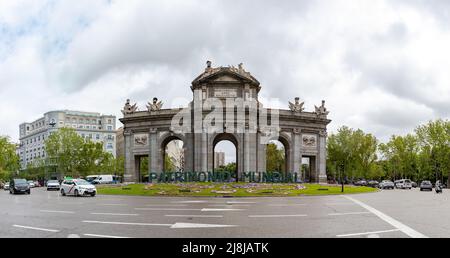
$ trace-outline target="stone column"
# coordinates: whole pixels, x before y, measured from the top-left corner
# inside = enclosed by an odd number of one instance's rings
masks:
[[[128,183],[133,183],[137,182],[135,172],[136,174],[135,162],[135,158],[133,152],[133,135],[131,131],[125,130],[127,131],[124,131],[125,157],[125,166],[124,177],[124,181]]]
[[[256,160],[257,152],[256,139],[256,135],[252,133],[244,133],[243,136],[244,141],[243,146],[243,151],[244,155],[243,160],[243,172],[256,172],[257,168]]]
[[[299,129],[294,129],[292,140],[291,152],[292,151],[293,152],[292,157],[293,161],[292,162],[293,165],[291,173],[298,173],[299,177],[301,176],[301,166],[302,162],[301,145],[301,130]]]
[[[150,151],[149,158],[149,173],[156,173],[159,175],[162,171],[162,164],[160,158],[160,150],[158,140],[158,133],[156,128],[152,128],[149,132],[149,147]]]
[[[267,172],[266,169],[266,157],[267,145],[262,142],[261,141],[262,133],[260,132],[258,132],[256,136],[257,138],[257,172]]]
[[[319,182],[322,183],[327,183],[326,164],[326,146],[327,132],[323,131],[319,133],[319,147],[318,164]]]

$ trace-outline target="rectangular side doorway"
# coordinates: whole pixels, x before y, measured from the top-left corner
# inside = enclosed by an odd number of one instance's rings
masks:
[[[138,183],[142,183],[149,182],[149,156],[145,155],[143,156],[135,156],[135,171],[136,180]]]
[[[302,156],[302,181],[308,183],[316,183],[319,181],[317,173],[316,164],[316,156]]]

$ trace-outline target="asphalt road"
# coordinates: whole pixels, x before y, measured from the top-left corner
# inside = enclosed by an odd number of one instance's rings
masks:
[[[378,193],[344,196],[301,197],[291,198],[166,198],[113,196],[81,197],[63,197],[57,192],[48,192],[41,188],[32,190],[32,195],[11,195],[7,192],[0,192],[0,237],[27,238],[131,237],[160,238],[172,237],[179,238],[283,238],[287,237],[298,238],[314,237],[323,238],[362,237],[376,238],[391,237],[398,238],[421,237],[450,237],[450,189],[440,195],[430,192],[421,192],[417,190],[404,190],[382,191]]]

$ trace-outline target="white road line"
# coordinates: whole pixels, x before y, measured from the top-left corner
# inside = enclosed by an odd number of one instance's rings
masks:
[[[113,216],[139,216],[139,214],[129,214],[113,213],[91,213],[91,215],[98,215]]]
[[[98,221],[82,221],[83,223],[98,224],[103,224],[120,225],[127,225],[144,226],[164,226],[169,227],[173,225],[174,224],[162,224],[144,223],[134,223],[120,222],[116,222]]]
[[[398,229],[392,229],[394,230],[389,230],[373,232],[358,233],[350,234],[337,235],[337,237],[352,237],[356,236],[371,235],[386,233],[402,231]]]
[[[167,217],[181,217],[185,218],[183,217],[192,218],[222,218],[225,216],[221,215],[164,215]]]
[[[171,202],[174,203],[208,203],[208,201],[204,201],[198,200],[196,201],[181,201]]]
[[[169,208],[135,208],[135,210],[148,211],[200,211],[200,209],[185,209]]]
[[[41,228],[33,227],[18,225],[13,225],[13,227],[21,228],[26,229],[35,230],[40,231],[51,232],[55,233],[60,231],[58,230],[49,229]]]
[[[45,210],[40,210],[40,212],[45,213],[54,213],[69,214],[73,214],[76,212],[70,211],[61,211]]]
[[[210,207],[250,207],[250,205],[242,205],[226,204],[217,204],[215,205],[207,205]]]
[[[234,227],[238,227],[235,225],[224,225],[206,224],[202,224],[184,223],[176,223],[170,227],[172,228],[170,229],[186,229],[205,228],[221,228]]]
[[[205,224],[183,223],[168,224],[164,224],[142,223],[134,223],[118,222],[96,221],[82,221],[83,223],[100,224],[122,225],[143,226],[160,226],[169,227],[172,229],[183,229],[204,228],[219,228],[232,227],[236,227],[236,225],[225,225]]]
[[[381,219],[398,229],[407,235],[413,238],[428,238],[428,237],[424,235],[396,220],[368,205],[351,197],[347,196],[343,196],[349,200],[350,200],[364,208],[377,216]]]
[[[203,212],[215,212],[230,211],[246,211],[243,209],[217,209],[205,208],[200,210]]]
[[[174,205],[170,204],[150,204],[148,205],[144,205],[147,207],[186,207],[189,205],[178,205],[172,204]]]
[[[328,216],[340,216],[353,215],[357,215],[372,214],[371,212],[350,212],[348,213],[336,213],[328,214]]]
[[[103,238],[107,238],[122,239],[129,238],[131,237],[115,236],[106,235],[90,234],[82,234],[85,236],[92,237]]]
[[[298,214],[296,215],[250,215],[247,217],[252,218],[275,218],[292,217],[307,217],[307,215],[303,214]]]
[[[267,206],[274,207],[283,207],[298,206],[305,206],[308,204],[270,204]]]

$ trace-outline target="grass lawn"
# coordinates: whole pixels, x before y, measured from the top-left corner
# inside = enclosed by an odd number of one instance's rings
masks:
[[[308,195],[337,195],[341,194],[341,186],[335,186],[312,184],[260,184],[238,183],[181,183],[177,184],[138,184],[118,186],[97,186],[98,193],[105,195],[120,195],[143,196],[164,196],[181,197],[185,196],[198,197],[220,197],[224,196],[237,197],[271,197]],[[351,194],[377,192],[377,189],[365,187],[346,186],[344,194]]]

